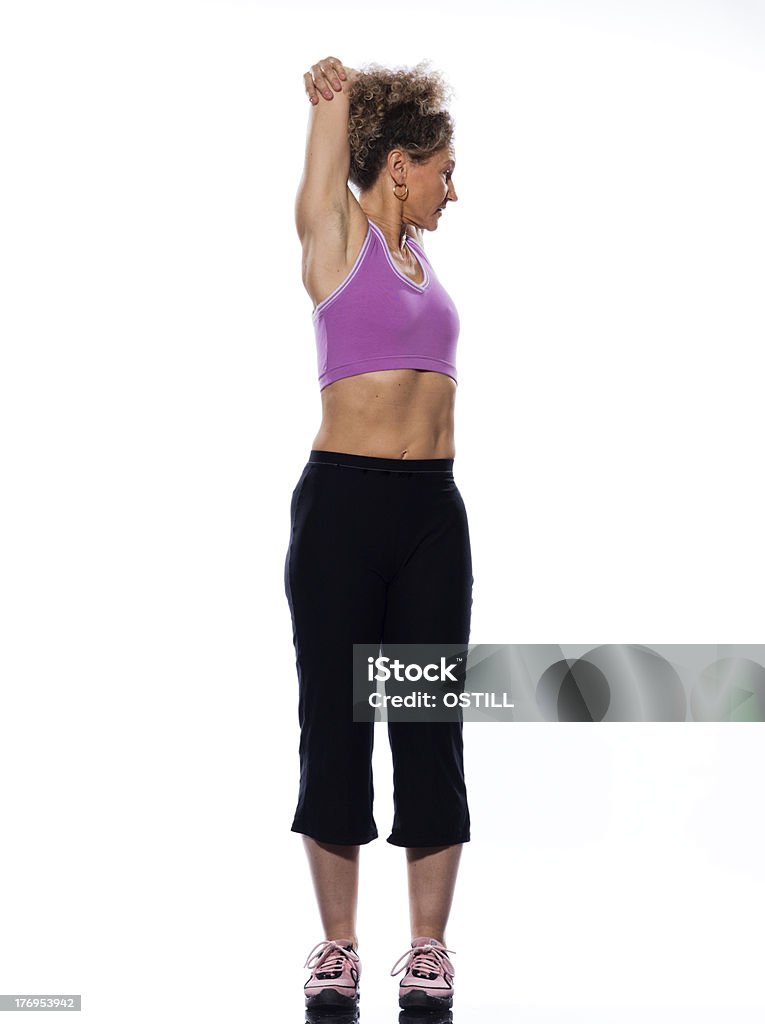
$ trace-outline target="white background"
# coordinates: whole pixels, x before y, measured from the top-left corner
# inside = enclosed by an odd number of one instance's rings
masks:
[[[293,213],[309,110],[301,75],[323,56],[406,67],[428,57],[454,87],[458,196],[424,244],[461,317],[455,475],[470,517],[475,581],[473,643],[754,643],[762,640],[762,285],[765,274],[765,12],[758,2],[386,3],[364,11],[358,5],[149,0],[4,0],[0,14],[1,379],[0,384],[0,993],[83,993],[83,1017],[100,1022],[302,1020],[303,958],[322,936],[300,838],[289,831],[297,795],[297,682],[282,571],[289,535],[289,501],[321,418],[315,350]],[[473,821],[447,936],[458,973],[454,1021],[750,1022],[763,1019],[762,725],[492,725],[466,724],[466,763]],[[409,944],[403,851],[384,843],[391,823],[390,756],[380,729],[375,753],[377,841],[363,850],[359,926],[365,1024],[397,1019],[396,983],[387,970]]]

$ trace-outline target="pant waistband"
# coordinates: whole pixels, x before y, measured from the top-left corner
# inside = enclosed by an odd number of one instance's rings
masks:
[[[310,450],[309,462],[356,468],[386,471],[438,473],[445,475],[452,475],[454,460],[449,458],[437,459],[394,459],[373,457],[349,453],[335,452],[320,450]]]

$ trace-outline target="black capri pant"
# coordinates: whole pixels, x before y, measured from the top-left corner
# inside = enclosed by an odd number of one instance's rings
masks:
[[[469,531],[465,506],[453,476],[453,459],[401,460],[312,450],[291,498],[291,531],[284,571],[285,591],[291,612],[299,689],[300,788],[292,830],[331,844],[364,845],[379,836],[373,815],[372,756],[375,723],[352,721],[352,644],[469,643],[473,579]],[[470,841],[470,821],[463,766],[462,722],[387,722],[393,762],[394,820],[388,843],[403,847],[446,846]]]

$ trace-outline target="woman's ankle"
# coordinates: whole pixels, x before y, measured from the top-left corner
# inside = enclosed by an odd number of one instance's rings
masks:
[[[330,936],[330,935],[325,936],[327,941],[334,941],[341,945],[346,946],[350,944],[352,945],[354,951],[358,952],[358,940],[355,935],[351,936],[346,934],[339,937]]]

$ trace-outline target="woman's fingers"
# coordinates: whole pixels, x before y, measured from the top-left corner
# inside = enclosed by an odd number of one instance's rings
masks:
[[[311,103],[318,103],[318,97],[315,86],[313,77],[311,72],[306,72],[304,75],[304,83],[308,97]]]
[[[309,99],[313,103],[318,103],[318,90],[328,99],[332,98],[334,89],[338,91],[342,89],[341,79],[347,79],[347,75],[341,61],[333,57],[329,57],[312,66],[311,71],[304,74],[304,80]]]
[[[334,57],[328,57],[313,67],[319,69],[324,76],[326,82],[339,92],[343,88],[339,76],[346,77],[344,68],[341,61]],[[323,93],[327,95],[326,88]]]

